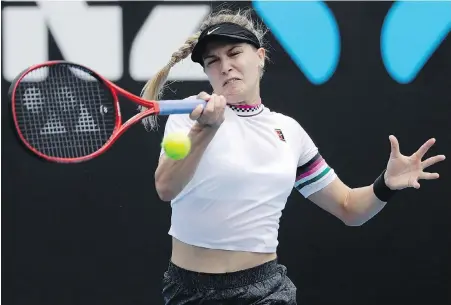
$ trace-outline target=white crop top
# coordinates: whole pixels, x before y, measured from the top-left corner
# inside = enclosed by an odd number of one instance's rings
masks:
[[[228,106],[225,112],[225,120],[206,150],[192,179],[177,197],[171,201],[172,213],[169,234],[188,244],[213,249],[217,249],[256,252],[277,252],[279,221],[289,195],[294,187],[305,197],[327,186],[337,176],[320,155],[317,148],[307,133],[294,119],[279,113],[273,112],[261,104],[252,108],[247,108]],[[186,115],[169,115],[164,133],[179,132],[189,132],[194,122]]]

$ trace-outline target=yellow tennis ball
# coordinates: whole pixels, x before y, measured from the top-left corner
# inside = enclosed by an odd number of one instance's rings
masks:
[[[176,133],[172,133],[165,136],[161,144],[167,156],[175,160],[180,160],[184,158],[189,154],[191,147],[191,140],[187,135],[183,133],[178,132]]]

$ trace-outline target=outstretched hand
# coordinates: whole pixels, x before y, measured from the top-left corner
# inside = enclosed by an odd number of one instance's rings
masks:
[[[393,190],[400,190],[408,187],[412,187],[416,189],[420,188],[419,179],[430,180],[439,178],[439,174],[435,173],[425,172],[424,170],[430,166],[442,161],[446,159],[444,155],[437,155],[422,161],[423,157],[436,141],[434,138],[430,139],[421,146],[415,153],[410,156],[405,156],[401,154],[398,141],[395,136],[391,135],[389,139],[391,143],[391,152],[386,171],[384,176],[386,185]]]

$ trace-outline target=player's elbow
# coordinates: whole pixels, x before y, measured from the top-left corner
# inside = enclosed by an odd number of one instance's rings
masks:
[[[177,186],[172,179],[167,179],[169,178],[164,175],[160,175],[156,177],[155,181],[155,185],[157,193],[159,197],[162,201],[169,202],[175,198],[179,193],[181,191],[179,191]]]
[[[346,226],[357,227],[361,226],[367,222],[368,218],[363,214],[359,211],[356,211],[350,208],[349,207],[347,203],[347,202],[343,204],[343,212],[341,216],[341,219]]]
[[[165,161],[169,159],[162,159],[162,160],[156,170],[155,175],[155,185],[157,193],[159,197],[162,201],[168,202],[176,198],[186,184],[186,179],[183,170],[179,170],[173,166],[174,165]]]
[[[168,184],[160,181],[156,180],[156,190],[159,197],[162,201],[169,202],[175,198],[177,194],[176,193],[173,189],[170,188]]]
[[[155,181],[155,185],[156,191],[159,197],[162,201],[168,202],[175,198],[176,195],[170,183],[170,179],[168,179],[167,172],[163,170],[163,165],[162,167],[163,162],[160,162],[159,166],[158,166],[154,177]]]
[[[366,220],[360,217],[357,216],[359,215],[349,215],[351,214],[347,215],[341,219],[346,226],[356,227],[361,226],[366,223]]]

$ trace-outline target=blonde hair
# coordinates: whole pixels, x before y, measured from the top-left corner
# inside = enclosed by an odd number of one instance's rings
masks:
[[[223,9],[215,13],[210,14],[201,25],[198,32],[188,38],[185,42],[177,51],[173,53],[168,63],[151,79],[146,83],[142,91],[142,97],[147,100],[157,100],[161,99],[170,70],[173,66],[189,56],[196,45],[199,37],[203,30],[211,26],[225,22],[230,22],[241,26],[255,34],[261,46],[265,45],[263,39],[266,33],[266,30],[263,24],[252,19],[252,9],[240,10],[234,12],[228,9]],[[148,131],[154,129],[157,125],[156,116],[151,116],[142,120],[144,126]],[[145,107],[140,106],[140,111],[146,111]]]

